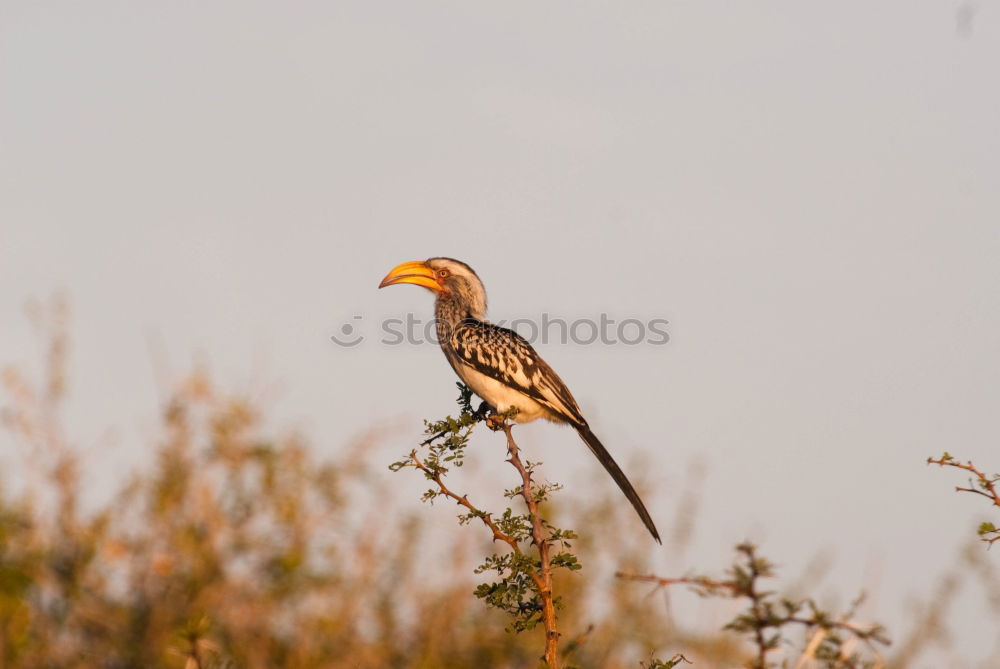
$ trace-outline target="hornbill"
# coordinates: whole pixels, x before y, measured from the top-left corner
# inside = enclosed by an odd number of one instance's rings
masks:
[[[403,263],[389,272],[378,287],[402,284],[414,284],[431,290],[436,296],[435,314],[438,339],[445,356],[461,380],[498,413],[505,413],[515,407],[514,421],[524,423],[540,418],[573,426],[628,499],[655,540],[661,541],[652,519],[630,482],[607,450],[593,433],[572,395],[562,380],[534,350],[526,340],[513,331],[491,324],[485,320],[487,305],[485,289],[475,271],[464,263],[450,258],[436,257],[427,260]]]

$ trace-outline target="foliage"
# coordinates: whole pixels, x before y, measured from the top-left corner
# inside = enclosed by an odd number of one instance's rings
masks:
[[[673,669],[678,666],[681,662],[685,662],[691,664],[682,654],[677,654],[665,661],[654,658],[647,663],[642,663],[641,665],[643,669]]]
[[[938,458],[927,458],[927,464],[936,464],[942,467],[951,467],[966,471],[972,474],[968,482],[968,487],[955,486],[956,491],[973,493],[984,497],[990,501],[993,506],[1000,507],[1000,474],[996,473],[989,475],[976,467],[971,460],[963,463],[947,452]],[[1000,528],[988,521],[983,521],[978,526],[977,533],[982,541],[989,546],[1000,539]]]
[[[654,583],[658,588],[685,584],[704,597],[720,597],[746,600],[746,608],[735,616],[724,628],[748,638],[754,649],[752,656],[743,664],[750,669],[765,669],[779,665],[769,661],[768,655],[790,643],[789,630],[798,627],[805,628],[806,647],[800,651],[801,657],[810,659],[829,669],[847,669],[881,666],[883,661],[874,644],[888,644],[883,628],[876,624],[862,625],[851,621],[863,598],[858,599],[848,612],[838,617],[823,610],[811,599],[795,599],[777,596],[774,592],[761,589],[761,579],[774,577],[773,564],[758,555],[755,545],[744,543],[736,547],[739,557],[728,572],[728,578],[718,580],[703,576],[689,576],[674,578],[618,573],[619,577],[628,580]],[[851,649],[848,639],[854,639],[867,643],[870,657]]]
[[[387,475],[367,462],[379,460],[384,428],[319,449],[297,434],[268,428],[270,416],[250,394],[226,392],[202,369],[169,382],[155,420],[126,441],[129,448],[146,455],[133,475],[119,480],[108,473],[105,459],[92,457],[95,445],[75,439],[62,421],[68,398],[66,304],[57,302],[52,310],[34,310],[44,362],[38,372],[7,366],[0,378],[0,668],[205,669],[213,668],[366,669],[401,667],[421,669],[534,667],[546,638],[542,624],[514,635],[503,631],[513,620],[506,607],[525,603],[524,621],[535,617],[533,584],[519,584],[486,607],[469,593],[537,567],[494,565],[481,559],[493,534],[432,528],[433,514],[413,514],[397,504],[398,489],[418,481]],[[560,594],[561,659],[583,668],[634,669],[646,658],[646,667],[733,667],[747,662],[754,650],[752,630],[678,624],[667,604],[602,575],[618,569],[641,574],[651,572],[649,543],[613,487],[596,484],[561,507],[559,494],[543,503],[544,514],[514,512],[488,517],[529,556],[538,548],[525,538],[525,523],[548,518],[586,529],[579,537],[543,524],[552,548],[553,592]],[[946,610],[963,576],[977,578],[1000,597],[986,554],[974,550],[943,577],[914,615],[916,622],[887,667],[922,666],[930,644],[946,645]],[[677,513],[665,552],[672,559],[682,555],[696,529],[699,485],[689,478],[665,491]],[[461,440],[477,425],[463,409],[448,427],[434,466],[455,480],[464,457],[483,458]],[[817,632],[794,647],[783,642],[766,656],[798,667],[820,632],[849,637],[849,632],[823,623],[851,621],[826,615],[811,626],[790,621],[785,625]],[[773,615],[809,619],[819,614],[807,600],[792,614],[778,597],[757,589]],[[684,605],[684,622],[703,618],[695,608],[713,604],[693,599]],[[109,402],[108,423],[131,425],[135,417],[116,414]],[[482,524],[485,517],[463,506],[467,524]],[[489,583],[477,583],[476,565],[491,575]],[[544,485],[528,485],[533,495],[551,495]],[[84,392],[103,392],[98,385],[80,383]],[[417,457],[432,461],[430,444]],[[758,625],[749,606],[745,625]],[[588,568],[574,572],[576,555]],[[723,581],[747,582],[731,572]],[[728,586],[711,596],[730,596]]]
[[[551,668],[559,665],[557,646],[559,636],[556,626],[555,611],[562,606],[561,598],[555,596],[552,587],[553,571],[561,569],[575,571],[581,568],[576,556],[568,550],[576,533],[554,527],[541,515],[539,507],[560,486],[551,483],[537,484],[532,477],[539,463],[522,461],[507,422],[514,412],[486,417],[485,405],[475,412],[471,405],[472,391],[459,382],[460,417],[425,423],[429,438],[421,445],[427,447],[427,454],[421,458],[414,449],[407,458],[389,465],[392,471],[413,467],[435,484],[421,498],[431,502],[440,497],[450,498],[466,509],[458,518],[462,525],[478,519],[490,532],[493,539],[507,546],[506,552],[489,554],[475,569],[476,574],[495,573],[494,581],[480,584],[474,591],[475,596],[509,616],[508,631],[519,632],[533,629],[540,623],[545,626],[547,642],[545,652],[546,662]],[[503,492],[506,499],[523,498],[526,512],[518,513],[508,506],[499,515],[479,509],[464,495],[457,495],[444,483],[450,466],[461,467],[472,428],[482,420],[494,430],[503,430],[507,439],[509,460],[520,475],[521,485]],[[554,555],[549,551],[556,544],[562,550]]]
[[[224,392],[201,370],[179,379],[163,403],[158,424],[136,448],[150,452],[149,463],[98,504],[80,501],[98,476],[105,486],[109,479],[80,458],[85,449],[68,438],[60,419],[68,387],[63,373],[68,342],[60,317],[39,324],[48,355],[40,384],[13,366],[3,370],[0,404],[6,455],[21,454],[20,463],[4,470],[4,483],[24,482],[0,492],[0,666],[34,668],[287,667],[291,669],[405,667],[409,668],[530,667],[539,655],[540,629],[508,636],[504,612],[476,603],[468,556],[481,541],[436,535],[415,517],[393,507],[390,482],[365,464],[376,442],[370,434],[345,443],[336,458],[321,462],[299,434],[271,434],[261,409],[250,397]],[[564,629],[601,628],[575,654],[582,666],[631,667],[629,647],[603,620],[656,620],[657,612],[641,604],[624,602],[602,613],[567,609]],[[557,581],[558,589],[575,602],[593,597],[578,580]],[[552,534],[557,541],[570,540],[571,534]]]

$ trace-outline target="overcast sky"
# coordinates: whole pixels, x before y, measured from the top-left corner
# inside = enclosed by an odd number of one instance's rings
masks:
[[[0,8],[0,362],[30,363],[38,354],[21,309],[27,299],[66,289],[74,309],[70,432],[89,444],[109,439],[89,477],[94,490],[112,489],[146,454],[159,398],[151,350],[163,351],[176,376],[203,360],[229,388],[267,387],[280,424],[302,427],[322,454],[334,457],[349,436],[382,419],[403,426],[374,463],[406,450],[422,419],[453,410],[454,376],[436,347],[379,345],[380,318],[431,314],[431,296],[413,286],[376,291],[380,278],[397,263],[445,254],[469,262],[487,284],[493,318],[666,318],[671,342],[663,346],[544,345],[539,350],[570,386],[596,431],[628,471],[642,468],[654,517],[669,519],[678,500],[670,494],[697,460],[708,468],[694,551],[681,564],[659,548],[662,568],[723,565],[733,544],[750,537],[792,574],[823,551],[834,558],[831,591],[875,588],[868,614],[902,633],[912,596],[924,596],[989,509],[983,501],[951,492],[962,477],[924,466],[925,457],[946,449],[1000,469],[1000,85],[1000,5],[938,1],[832,2],[178,2],[6,2]],[[539,454],[550,476],[582,495],[597,465],[571,430],[534,423],[519,429],[523,446]],[[956,633],[983,657],[997,631],[983,623],[984,599],[967,595],[955,611]],[[329,340],[347,322],[368,339],[350,349]]]

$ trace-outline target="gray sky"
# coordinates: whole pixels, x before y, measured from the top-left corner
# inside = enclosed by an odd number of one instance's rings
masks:
[[[537,316],[669,318],[668,346],[544,346],[541,352],[570,385],[598,434],[623,464],[647,461],[646,483],[673,489],[697,458],[709,467],[695,550],[682,562],[658,553],[663,568],[724,565],[731,545],[749,536],[793,575],[820,551],[834,555],[830,591],[878,586],[868,613],[901,629],[912,594],[925,595],[988,508],[950,491],[962,478],[922,464],[945,449],[1000,469],[1000,346],[1000,216],[1000,6],[981,2],[970,30],[958,31],[955,2],[514,2],[82,3],[5,1],[0,8],[0,344],[4,362],[33,362],[37,349],[19,310],[27,298],[66,288],[75,308],[70,431],[95,444],[111,434],[92,479],[95,489],[107,489],[145,459],[137,446],[152,432],[158,391],[149,349],[162,346],[176,375],[203,359],[228,386],[267,388],[281,423],[301,426],[327,455],[378,418],[412,426],[453,409],[453,373],[433,346],[336,348],[328,339],[348,320],[375,336],[378,319],[410,311],[429,317],[432,300],[417,288],[374,289],[387,270],[402,261],[449,254],[477,268],[489,291],[493,319]],[[520,429],[524,446],[540,453],[550,476],[582,491],[596,465],[572,431],[535,424]],[[983,628],[983,600],[969,595],[955,612],[958,637],[985,653],[996,631]],[[650,493],[655,517],[670,519],[677,496]],[[405,429],[376,459],[407,450]]]

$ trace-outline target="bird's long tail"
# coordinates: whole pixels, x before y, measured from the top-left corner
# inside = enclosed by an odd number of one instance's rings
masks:
[[[662,543],[653,521],[644,504],[626,476],[600,441],[593,433],[587,425],[582,426],[576,426],[578,433],[590,449],[614,480],[628,499],[652,536],[658,543]]]

